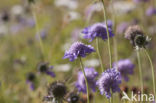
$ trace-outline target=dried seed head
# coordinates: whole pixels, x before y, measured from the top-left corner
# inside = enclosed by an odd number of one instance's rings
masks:
[[[27,80],[32,81],[34,81],[36,77],[34,73],[31,72],[27,74]]]
[[[134,45],[132,46],[142,48],[145,47],[148,43],[149,41],[147,36],[144,36],[144,34],[140,27],[138,25],[134,25],[129,27],[128,28],[125,33],[125,39],[126,37],[129,41],[130,39],[130,42]]]
[[[7,22],[10,20],[10,16],[8,12],[9,11],[4,11],[1,16],[2,21]]]
[[[47,71],[48,69],[48,63],[46,62],[42,62],[38,64],[38,68],[36,69],[40,70],[38,71],[42,73]]]
[[[48,89],[48,95],[53,97],[54,98],[58,100],[63,99],[63,98],[66,94],[67,93],[67,89],[64,83],[62,82],[56,81],[58,82],[53,82],[51,85],[50,83],[50,87]]]

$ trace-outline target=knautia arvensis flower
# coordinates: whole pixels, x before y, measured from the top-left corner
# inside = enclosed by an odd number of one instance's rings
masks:
[[[129,59],[121,59],[123,60],[119,60],[119,61],[114,63],[113,66],[114,68],[118,68],[117,69],[120,73],[122,77],[125,81],[128,81],[129,80],[128,75],[132,75],[134,71],[134,67],[135,67],[131,60]]]
[[[147,35],[146,37],[143,32],[139,26],[137,25],[132,25],[134,26],[129,26],[126,31],[125,34],[125,38],[130,40],[130,41],[134,47],[139,48],[145,48],[145,47],[148,43],[150,40]]]
[[[88,84],[90,89],[94,92],[96,91],[96,77],[98,76],[98,72],[96,72],[94,68],[85,68],[84,70],[87,78]],[[87,89],[86,91],[86,85],[84,76],[82,71],[79,71],[78,74],[78,79],[75,85],[76,85],[77,88],[79,92],[81,92],[86,93]]]
[[[121,84],[121,76],[120,72],[119,72],[114,68],[110,68],[112,69],[108,69],[102,73],[100,77],[96,83],[96,84],[98,87],[101,94],[101,95],[105,94],[105,95],[108,99],[111,98],[111,93],[119,92],[120,91],[119,84]]]
[[[86,39],[90,39],[88,40],[92,41],[97,37],[102,39],[105,40],[108,38],[107,35],[107,29],[105,23],[96,23],[92,25],[83,29],[82,33],[84,34],[84,38]],[[108,31],[109,33],[109,37],[113,37],[114,35],[112,31],[112,27],[111,29],[109,24]]]
[[[74,42],[76,43],[73,43],[68,51],[66,51],[64,57],[63,56],[64,59],[69,58],[70,61],[73,61],[79,57],[87,57],[85,56],[91,53],[96,51],[94,49],[91,45],[85,45],[84,43],[78,42]]]

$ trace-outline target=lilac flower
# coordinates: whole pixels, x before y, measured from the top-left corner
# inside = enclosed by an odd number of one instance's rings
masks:
[[[109,28],[113,29],[112,28],[113,26],[113,22],[111,20],[107,20],[108,29]],[[105,24],[106,26],[106,22],[104,22]]]
[[[114,68],[111,69],[108,69],[104,72],[103,72],[101,76],[97,82],[98,83],[96,83],[100,91],[101,95],[105,94],[107,98],[110,98],[111,96],[111,90],[113,93],[118,92],[120,91],[119,84],[121,84],[121,77],[120,72],[119,72]]]
[[[38,32],[36,35],[36,39],[39,40],[39,35],[40,35],[40,36],[42,40],[46,39],[47,35],[47,31],[44,29],[42,29],[39,33],[39,34],[38,36]]]
[[[117,68],[121,75],[124,80],[127,81],[129,80],[128,75],[132,75],[133,73],[134,67],[135,67],[133,63],[132,64],[131,60],[127,59],[122,59],[124,60],[119,60],[118,62],[113,64],[113,67],[116,68]]]
[[[149,7],[146,11],[146,15],[149,16],[151,16],[156,15],[156,8],[152,7]]]
[[[34,90],[35,88],[34,82],[35,82],[36,77],[34,73],[31,72],[27,74],[27,78],[26,82],[29,86],[31,90]]]
[[[48,66],[48,63],[46,62],[41,62],[41,64],[40,62],[38,66],[38,70],[40,73],[44,73],[52,77],[55,77],[55,73],[50,70],[54,67],[52,66]]]
[[[85,39],[90,39],[91,42],[93,40],[97,37],[99,37],[103,39],[104,40],[108,39],[107,38],[107,32],[105,23],[98,23],[94,24],[91,26],[84,28],[82,32],[82,33],[86,34],[84,36]],[[112,37],[115,35],[112,33],[112,29],[108,27],[109,36]]]
[[[96,79],[95,79],[98,75],[98,74],[95,70],[94,68],[85,68],[85,70],[84,68],[85,72],[89,86],[92,90],[94,93],[96,90]],[[75,85],[76,85],[76,86],[78,90],[79,91],[85,93],[86,93],[87,90],[86,89],[85,79],[82,71],[79,71],[78,74],[78,79]]]
[[[68,51],[66,51],[64,57],[63,56],[64,59],[69,58],[70,61],[73,61],[79,57],[86,57],[86,55],[96,51],[94,49],[91,45],[86,45],[80,42],[76,42],[74,43],[73,43]]]
[[[138,3],[144,2],[145,3],[151,1],[149,0],[133,0],[133,2]]]

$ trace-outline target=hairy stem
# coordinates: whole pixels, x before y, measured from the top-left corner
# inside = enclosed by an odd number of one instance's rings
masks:
[[[108,29],[107,20],[106,11],[104,3],[104,0],[101,0],[101,1],[103,5],[103,10],[104,16],[104,20],[106,24],[106,28],[108,40],[108,47],[109,57],[110,65],[110,69],[112,66],[112,61],[111,52],[110,41],[109,34],[110,36]]]
[[[99,38],[96,38],[96,43],[97,49],[97,53],[100,61],[102,72],[104,72],[104,67],[102,61],[102,57],[100,53],[99,44]]]
[[[153,92],[156,98],[156,94],[155,83],[155,76],[153,64],[150,56],[146,49],[144,49],[144,51],[146,55],[147,56],[151,66],[152,73],[153,85]]]
[[[89,90],[87,78],[85,73],[83,64],[80,56],[79,60],[80,58],[80,63],[81,69],[83,73],[85,80],[87,91],[87,103],[91,103],[89,101]]]
[[[44,60],[44,48],[43,44],[39,30],[39,26],[36,13],[33,9],[32,15],[33,13],[33,17],[35,21],[36,33],[37,34],[39,38],[39,42],[40,46],[42,59]]]
[[[143,93],[143,79],[142,70],[141,63],[140,54],[140,50],[138,48],[137,53],[137,57],[139,70],[140,81],[141,89],[141,93]]]

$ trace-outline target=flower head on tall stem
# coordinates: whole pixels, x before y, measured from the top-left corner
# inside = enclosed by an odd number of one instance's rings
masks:
[[[85,45],[84,43],[78,42],[74,42],[76,43],[73,43],[68,51],[66,51],[64,57],[63,56],[64,59],[69,58],[70,61],[73,61],[79,57],[87,57],[85,56],[91,53],[96,51],[94,49],[91,45]]]
[[[125,38],[129,39],[133,46],[137,48],[145,48],[145,47],[148,43],[150,40],[147,35],[146,37],[143,32],[139,26],[137,25],[132,25],[134,26],[129,26],[126,31],[125,34]]]
[[[108,69],[104,72],[102,74],[98,80],[97,83],[96,83],[100,91],[101,95],[105,94],[107,98],[110,98],[111,96],[111,91],[112,93],[119,92],[120,91],[119,84],[121,84],[121,77],[120,72],[119,72],[114,68],[110,69]]]
[[[96,90],[96,78],[98,75],[98,74],[95,70],[94,68],[85,68],[84,70],[86,75],[89,86],[92,90],[94,93]],[[87,91],[86,88],[85,79],[82,71],[79,71],[78,74],[78,79],[75,85],[76,85],[77,88],[79,92],[87,93],[85,92]]]
[[[93,24],[92,26],[87,27],[83,29],[82,33],[85,34],[84,37],[85,39],[89,39],[91,43],[91,41],[92,41],[97,37],[102,39],[105,40],[108,38],[107,35],[107,30],[106,23],[95,23],[97,24]],[[113,37],[114,35],[112,31],[112,27],[111,29],[109,24],[108,33],[109,31],[109,37]]]
[[[42,62],[40,63],[39,63],[37,68],[40,73],[44,73],[52,77],[55,77],[55,73],[50,70],[54,67],[52,66],[47,65],[50,63],[46,62]]]
[[[122,77],[125,81],[128,81],[129,80],[128,75],[132,75],[134,71],[134,67],[135,67],[133,63],[132,63],[130,59],[121,59],[123,60],[119,60],[119,61],[114,63],[113,66],[114,68],[118,68],[117,69],[120,73]]]

